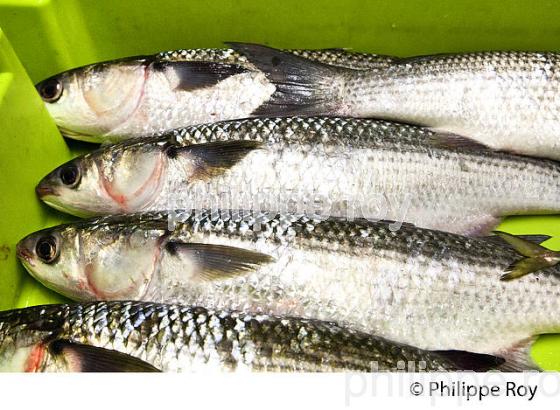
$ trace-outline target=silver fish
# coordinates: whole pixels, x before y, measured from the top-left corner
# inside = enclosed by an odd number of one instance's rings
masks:
[[[472,235],[488,233],[498,225],[503,215],[556,213],[560,211],[560,167],[557,163],[495,152],[476,146],[462,146],[461,142],[419,127],[381,121],[324,117],[314,118],[286,118],[248,119],[189,127],[159,137],[135,139],[101,149],[73,160],[53,171],[38,184],[37,193],[43,201],[57,209],[79,216],[88,216],[179,208],[258,209],[282,212],[301,212],[341,217],[358,217],[407,221],[422,227]]]
[[[77,301],[130,299],[198,305],[207,307],[311,318],[332,321],[392,340],[430,350],[464,350],[503,356],[509,361],[537,334],[558,332],[560,328],[560,298],[559,253],[551,251],[530,240],[505,234],[488,238],[469,238],[447,233],[422,229],[406,224],[395,230],[390,223],[359,220],[351,222],[335,219],[318,220],[296,215],[280,215],[248,211],[191,211],[179,213],[156,213],[107,217],[43,230],[25,238],[17,245],[17,254],[28,271],[46,286]]]
[[[333,323],[293,318],[279,318],[263,315],[208,310],[204,308],[132,302],[114,302],[79,305],[50,305],[0,312],[0,371],[39,372],[84,371],[158,371],[174,372],[195,371],[201,372],[218,371],[330,372],[337,371],[407,371],[485,370],[497,367],[504,361],[492,356],[460,352],[429,352],[395,343],[362,333],[342,328]]]
[[[274,115],[331,115],[382,118],[415,123],[467,137],[492,148],[535,156],[560,159],[560,104],[559,54],[552,52],[485,52],[461,54],[448,54],[396,59],[385,69],[370,71],[359,71],[332,67],[259,45],[233,44],[234,48],[265,73],[276,87],[275,94],[253,114],[269,116]]]
[[[377,54],[354,52],[346,49],[336,48],[329,49],[298,49],[282,50],[285,52],[325,64],[357,70],[369,70],[384,69],[390,66],[398,58],[390,56]],[[198,49],[184,49],[161,52],[157,56],[158,59],[169,61],[198,61],[217,62],[241,65],[253,69],[257,69],[245,56],[232,49],[204,48]]]
[[[64,135],[72,138],[95,142],[117,141],[195,124],[247,117],[271,96],[276,88],[247,59],[230,49],[194,49],[165,52],[152,56],[139,56],[89,65],[58,74],[37,84],[37,88],[48,110]],[[289,52],[317,61],[355,69],[375,69],[384,67],[392,61],[391,57],[348,52],[340,49],[324,50],[294,50]]]

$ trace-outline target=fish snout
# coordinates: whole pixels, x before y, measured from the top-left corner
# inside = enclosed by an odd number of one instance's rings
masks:
[[[37,195],[40,199],[41,199],[47,196],[57,196],[57,194],[53,188],[42,181],[36,186],[35,190]]]
[[[31,242],[30,238],[24,238],[17,244],[16,249],[16,254],[19,259],[27,262],[31,263],[34,258],[33,245]]]

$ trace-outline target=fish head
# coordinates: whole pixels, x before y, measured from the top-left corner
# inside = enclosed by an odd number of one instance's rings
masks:
[[[4,346],[0,346],[0,372],[41,372],[46,370],[48,360],[45,354],[47,350],[45,344],[40,340],[32,340],[32,339],[25,342],[18,340],[17,344],[8,345]]]
[[[94,64],[71,70],[51,77],[37,84],[36,87],[50,114],[57,124],[63,135],[73,138],[87,141],[100,142],[104,135],[118,134],[119,127],[127,122],[138,108],[142,99],[147,74],[145,61],[141,59],[131,59],[123,62]]]
[[[54,208],[81,217],[133,212],[145,209],[155,200],[163,187],[168,158],[158,140],[146,140],[141,141],[128,141],[103,148],[70,161],[57,168],[42,179],[36,187],[37,197]]]
[[[165,240],[167,221],[163,220],[149,226],[135,224],[134,216],[102,218],[55,227],[32,233],[20,241],[17,246],[17,256],[32,276],[49,288],[73,300],[77,301],[137,299],[143,295],[159,265],[162,247]]]
[[[57,341],[50,341],[38,334],[34,334],[35,337],[19,338],[12,345],[0,346],[0,372],[34,373],[47,372],[78,372],[82,371],[82,365],[79,358],[75,357],[65,351],[64,346]]]
[[[98,346],[98,341],[83,334],[78,336],[74,330],[83,328],[86,312],[98,307],[112,309],[110,304],[83,304],[79,306],[65,305],[46,305],[0,312],[0,372],[159,372],[158,368],[134,356]],[[90,327],[88,334],[94,330]]]
[[[94,296],[84,276],[82,267],[80,266],[81,260],[79,238],[75,231],[62,227],[42,230],[27,236],[18,243],[16,249],[17,256],[23,265],[30,274],[48,287],[59,293],[76,300],[93,300]]]
[[[52,352],[49,339],[56,333],[60,331],[64,320],[59,311],[52,315],[48,312],[57,310],[56,307],[44,306],[30,309],[22,309],[0,312],[0,372],[40,372],[52,370],[71,370],[69,363],[65,363]]]
[[[36,187],[36,192],[39,198],[50,206],[54,208],[80,217],[84,217],[96,215],[96,199],[102,197],[102,193],[98,191],[98,186],[97,182],[99,178],[98,171],[94,163],[88,157],[78,157],[60,166],[43,178]],[[103,208],[101,205],[100,213]]]

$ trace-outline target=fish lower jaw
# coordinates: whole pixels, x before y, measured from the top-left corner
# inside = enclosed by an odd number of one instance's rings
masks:
[[[75,208],[60,204],[54,201],[49,198],[51,196],[46,196],[41,199],[44,203],[58,211],[82,218],[87,218],[106,214],[105,213],[99,212],[92,212],[84,211],[83,209]]]
[[[102,143],[106,141],[101,134],[101,132],[97,135],[86,134],[68,129],[59,126],[59,131],[64,137],[76,140],[88,142],[93,143]]]

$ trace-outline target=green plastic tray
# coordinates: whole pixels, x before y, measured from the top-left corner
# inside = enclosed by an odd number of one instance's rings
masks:
[[[16,261],[14,250],[18,240],[27,233],[69,219],[41,205],[34,195],[34,186],[43,175],[84,148],[84,144],[66,144],[48,115],[33,87],[34,83],[60,71],[96,61],[179,48],[220,47],[223,41],[251,41],[287,48],[349,47],[357,50],[404,56],[418,54],[499,49],[538,50],[560,50],[560,4],[553,0],[547,1],[520,0],[506,3],[486,0],[374,1],[347,0],[317,1],[285,0],[278,2],[251,0],[169,0],[158,2],[151,0],[0,0],[0,74],[0,123],[2,127],[0,150],[0,309],[56,302],[64,300],[30,278]],[[500,228],[515,233],[540,233],[554,236],[545,245],[560,250],[560,217],[518,217],[508,219]],[[544,369],[560,370],[560,336],[540,337],[533,349],[533,356]]]

